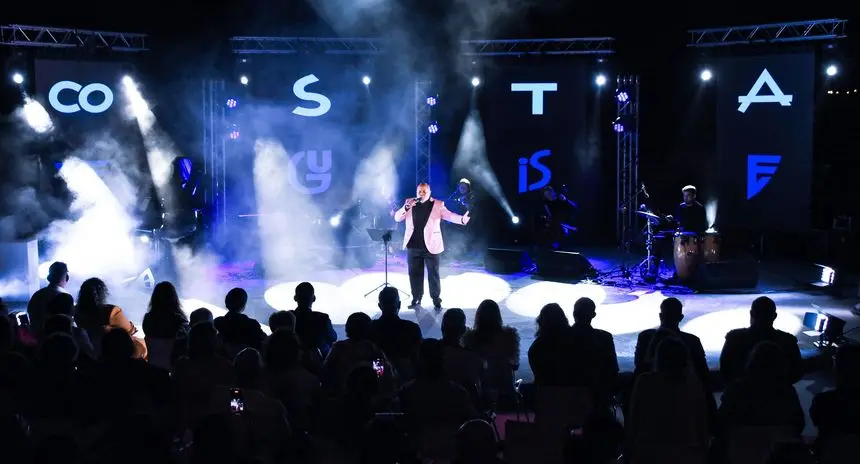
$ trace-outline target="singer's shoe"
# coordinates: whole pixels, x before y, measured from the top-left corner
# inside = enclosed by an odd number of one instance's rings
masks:
[[[408,305],[408,309],[417,309],[421,307],[421,301],[419,300],[413,300],[409,306]]]
[[[438,310],[442,310],[442,304],[441,299],[435,299],[433,303],[434,305],[434,309],[438,311]]]

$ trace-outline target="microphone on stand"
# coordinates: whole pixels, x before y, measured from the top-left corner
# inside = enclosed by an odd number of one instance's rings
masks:
[[[642,182],[641,185],[641,190],[645,197],[649,199],[650,199],[650,196],[647,191],[644,182]]]

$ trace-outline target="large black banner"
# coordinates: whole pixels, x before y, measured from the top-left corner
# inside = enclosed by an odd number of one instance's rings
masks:
[[[519,61],[498,64],[486,72],[479,99],[479,108],[485,134],[487,155],[491,166],[514,213],[520,216],[524,226],[532,225],[543,208],[542,192],[545,187],[553,187],[557,192],[567,187],[569,197],[581,206],[572,212],[571,222],[576,222],[587,214],[589,202],[595,195],[592,183],[599,181],[599,160],[597,155],[587,150],[585,121],[586,99],[597,89],[589,83],[587,68],[580,63],[555,63]]]
[[[725,58],[718,62],[718,151],[720,159],[721,190],[717,207],[717,227],[757,229],[796,230],[809,228],[811,187],[813,111],[815,59],[813,53],[802,53],[749,57]]]

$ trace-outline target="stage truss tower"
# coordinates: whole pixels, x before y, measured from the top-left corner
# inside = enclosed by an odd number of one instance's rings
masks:
[[[616,227],[617,238],[622,246],[629,250],[632,241],[636,238],[638,221],[635,212],[638,208],[638,195],[640,191],[638,174],[639,160],[639,77],[634,75],[618,75],[617,80],[616,94],[617,110],[617,116],[613,127],[616,132],[617,146],[617,193],[618,205]]]

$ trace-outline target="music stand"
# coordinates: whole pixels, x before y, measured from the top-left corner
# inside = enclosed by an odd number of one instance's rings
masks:
[[[388,279],[388,258],[389,254],[388,252],[389,244],[392,239],[393,230],[389,229],[379,229],[371,228],[366,230],[372,241],[377,242],[383,242],[384,252],[384,282],[364,295],[366,297],[373,293],[390,286]],[[397,289],[402,293],[408,297],[410,297],[410,295],[404,291]]]

